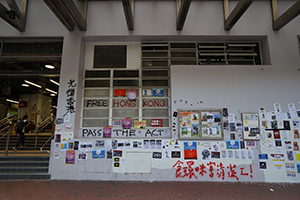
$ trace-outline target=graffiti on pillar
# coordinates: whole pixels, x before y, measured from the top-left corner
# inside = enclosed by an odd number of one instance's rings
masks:
[[[175,177],[178,178],[199,179],[197,178],[206,176],[210,178],[214,178],[215,177],[218,179],[225,180],[226,177],[234,180],[239,181],[241,176],[246,176],[252,178],[253,178],[252,171],[252,165],[249,165],[249,167],[244,166],[240,167],[237,168],[236,164],[230,164],[226,167],[222,162],[218,163],[214,162],[202,163],[199,165],[195,165],[195,161],[186,161],[186,164],[182,161],[178,160],[173,166],[173,168],[176,168]]]
[[[70,120],[69,117],[70,114],[75,113],[75,101],[76,103],[75,96],[75,92],[76,86],[75,79],[70,79],[67,84],[68,84],[68,87],[65,93],[67,98],[66,101],[67,106],[66,107],[66,111],[64,115],[63,116],[66,122]]]

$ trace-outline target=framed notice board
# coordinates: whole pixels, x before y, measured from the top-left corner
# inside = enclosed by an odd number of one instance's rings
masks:
[[[240,115],[242,115],[243,133],[243,139],[246,140],[260,140],[260,126],[259,117],[258,113],[243,113]]]
[[[178,112],[178,138],[181,139],[223,139],[223,124],[222,113],[221,109],[179,109]]]

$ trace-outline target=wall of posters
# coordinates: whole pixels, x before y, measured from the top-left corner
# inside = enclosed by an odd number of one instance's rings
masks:
[[[210,109],[200,110],[202,109],[196,110],[189,110],[179,109],[178,112],[179,116],[178,117],[178,125],[179,123],[178,132],[178,137],[181,139],[223,139],[223,126],[222,113],[220,109]]]

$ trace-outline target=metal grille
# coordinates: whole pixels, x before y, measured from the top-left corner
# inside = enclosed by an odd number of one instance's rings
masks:
[[[94,53],[94,68],[126,68],[127,48],[127,46],[125,45],[103,45],[99,46],[95,46]]]

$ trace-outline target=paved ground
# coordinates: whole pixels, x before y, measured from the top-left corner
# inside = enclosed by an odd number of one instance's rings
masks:
[[[0,181],[0,200],[10,200],[25,199],[32,200],[43,199],[41,200],[50,199],[52,200],[57,199],[65,200],[72,199],[87,199],[91,200],[98,199],[108,199],[153,200],[184,199],[199,200],[239,200],[256,199],[263,200],[267,199],[274,200],[279,199],[283,200],[300,199],[300,184],[284,184],[250,183],[226,183],[204,182],[126,182],[104,181],[33,181],[29,180],[13,181]]]

